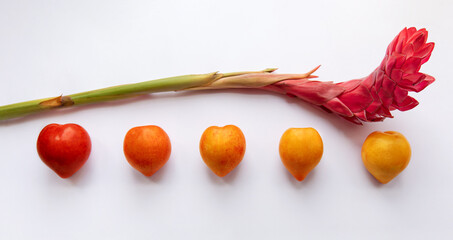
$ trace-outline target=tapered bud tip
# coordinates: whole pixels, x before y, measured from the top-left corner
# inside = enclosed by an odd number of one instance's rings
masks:
[[[300,182],[303,181],[306,177],[306,175],[293,175],[296,180]]]

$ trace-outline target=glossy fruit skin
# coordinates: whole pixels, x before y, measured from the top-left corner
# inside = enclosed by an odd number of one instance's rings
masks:
[[[165,131],[158,126],[152,125],[148,125],[146,126],[141,126],[130,129],[127,133],[124,140],[123,149],[126,158],[131,166],[146,176],[151,176],[166,164],[171,154],[171,144],[170,139]]]
[[[223,127],[211,126],[204,131],[200,140],[199,148],[201,156],[206,165],[219,177],[224,177],[234,169],[242,160],[244,156],[246,148],[246,141],[241,129],[234,125],[227,125]]]
[[[50,124],[43,128],[38,137],[37,142],[37,151],[42,161],[50,168],[62,178],[69,178],[81,168],[88,159],[91,152],[91,140],[89,135],[84,128],[76,124],[71,123],[62,125],[53,123],[55,124]]]
[[[406,168],[409,163],[411,156],[411,148],[409,143],[405,137],[400,133],[392,131],[381,132],[377,131],[370,134],[366,139],[363,144],[361,153],[363,162],[367,170],[380,182],[384,184],[388,183]]]
[[[311,128],[290,128],[285,131],[280,140],[279,151],[282,162],[289,172],[299,181],[303,181],[310,171],[312,171],[317,166],[321,159],[323,154],[323,142],[321,137],[315,129]]]

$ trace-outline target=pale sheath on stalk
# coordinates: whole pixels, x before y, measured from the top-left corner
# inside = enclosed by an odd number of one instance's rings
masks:
[[[382,121],[387,117],[393,117],[390,111],[397,109],[401,111],[411,110],[419,103],[413,98],[408,96],[408,92],[418,92],[422,90],[434,81],[434,77],[419,72],[421,65],[428,60],[434,47],[434,43],[426,43],[428,32],[424,29],[404,28],[388,46],[384,60],[369,76],[359,79],[338,83],[314,81],[310,78],[317,78],[312,74],[318,67],[305,74],[278,74],[272,73],[277,69],[267,69],[255,72],[215,73],[192,75],[186,75],[117,86],[74,94],[23,102],[0,107],[0,120],[9,119],[47,110],[98,102],[108,101],[158,92],[190,90],[224,89],[233,88],[256,88],[280,93],[299,98],[354,123]]]

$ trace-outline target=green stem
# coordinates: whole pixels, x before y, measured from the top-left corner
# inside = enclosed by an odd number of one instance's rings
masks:
[[[221,77],[223,75],[216,73],[208,73],[210,74],[188,75],[179,76],[148,81],[138,83],[115,86],[96,90],[79,93],[68,95],[74,103],[74,105],[86,104],[120,99],[128,97],[158,92],[174,91],[181,90],[192,87],[207,84]]]
[[[172,91],[177,91],[207,85],[223,77],[240,75],[244,74],[261,72],[261,73],[274,71],[276,69],[266,69],[262,71],[238,72],[222,74],[218,73],[214,73],[191,75],[186,75],[147,81],[143,82],[122,85],[84,92],[63,96],[39,99],[2,106],[0,106],[0,120],[4,120],[23,116],[52,109],[67,107],[75,105],[80,105],[114,100],[137,96],[150,93]]]
[[[116,86],[90,91],[73,94],[65,96],[46,98],[23,102],[2,106],[0,106],[0,120],[4,120],[19,117],[30,114],[52,109],[85,104],[114,100],[141,95],[150,93],[181,90],[202,85],[207,84],[221,77],[221,74],[213,73],[208,74],[186,75],[160,79],[130,84]]]

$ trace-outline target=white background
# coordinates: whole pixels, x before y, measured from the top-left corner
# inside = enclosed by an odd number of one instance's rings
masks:
[[[428,40],[437,43],[431,59],[421,70],[436,77],[436,82],[419,94],[413,94],[421,104],[409,112],[394,112],[395,118],[383,122],[357,126],[296,100],[262,91],[232,90],[196,93],[173,93],[155,94],[137,99],[95,105],[37,115],[0,123],[0,239],[294,239],[453,239],[453,161],[451,157],[453,128],[452,79],[453,36],[451,27],[453,4],[448,0],[416,1],[200,1],[2,1],[0,5],[0,105],[164,77],[195,73],[242,71],[278,67],[280,73],[302,73],[322,63],[317,73],[321,80],[343,81],[368,75],[379,64],[390,41],[406,26],[425,27],[429,32]],[[36,152],[36,139],[43,126],[54,123],[78,123],[90,133],[93,146],[91,155],[85,166],[70,179],[62,180],[42,163]],[[411,143],[413,156],[407,169],[388,185],[381,185],[365,170],[360,157],[361,145],[368,134],[377,130],[392,130],[402,132]],[[161,126],[170,136],[173,150],[169,162],[154,176],[146,178],[127,164],[122,151],[122,140],[131,127],[151,124]],[[228,176],[221,179],[212,174],[202,161],[198,149],[200,135],[208,126],[234,124],[243,129],[247,142],[247,151],[241,164]],[[283,132],[289,127],[315,127],[323,138],[325,150],[320,165],[302,182],[296,182],[283,166],[278,156],[278,143]]]

